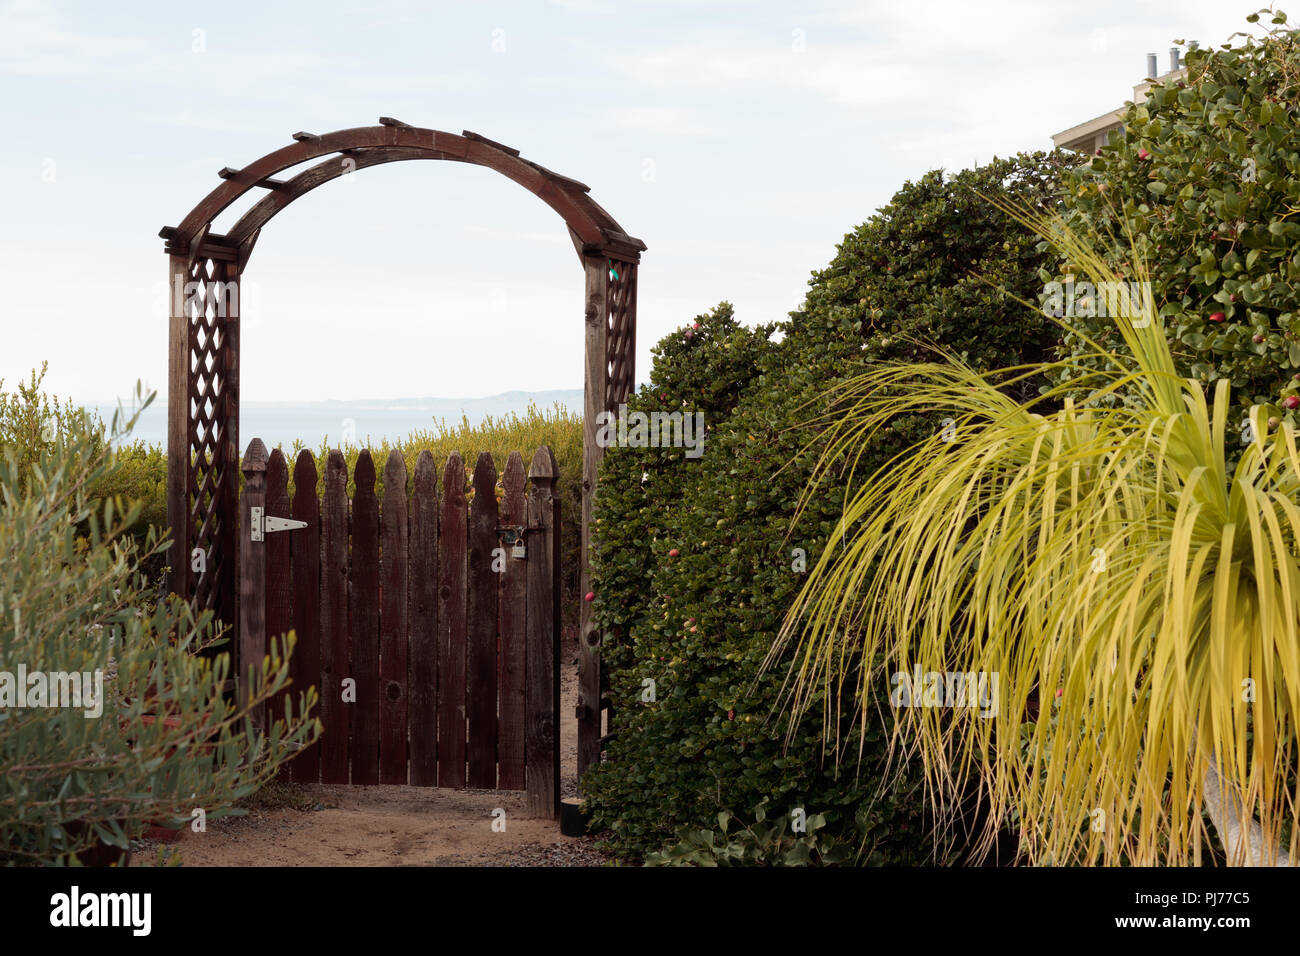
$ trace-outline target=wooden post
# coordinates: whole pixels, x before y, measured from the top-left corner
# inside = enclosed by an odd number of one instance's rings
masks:
[[[253,541],[252,509],[257,508],[261,514],[265,514],[267,454],[266,448],[260,439],[254,439],[250,444],[241,466],[245,481],[239,514],[238,534],[239,542],[240,610],[237,672],[238,678],[238,697],[241,707],[248,704],[266,652],[266,557],[264,541]],[[254,710],[253,723],[258,727],[265,726],[261,707]]]
[[[324,496],[320,505],[321,533],[320,625],[321,631],[321,717],[323,728],[320,744],[320,782],[346,784],[349,780],[350,705],[342,701],[343,682],[351,677],[351,662],[348,620],[348,592],[349,588],[347,466],[341,452],[336,449],[329,452],[325,465]]]
[[[356,700],[351,727],[351,783],[356,784],[379,784],[380,742],[380,713],[379,552],[379,528],[378,503],[375,493],[376,474],[372,457],[368,449],[363,449],[358,456],[353,475],[354,487],[351,529],[351,639],[352,674],[356,682]]]
[[[381,515],[380,658],[381,711],[380,720],[380,782],[386,784],[406,784],[408,780],[408,536],[409,530],[406,465],[400,450],[392,449],[385,466],[383,507]]]
[[[290,536],[293,590],[292,610],[297,642],[291,668],[293,697],[297,698],[310,687],[317,687],[319,695],[324,693],[321,679],[320,577],[321,564],[320,505],[317,489],[318,474],[312,453],[304,448],[296,459],[292,518],[306,522],[306,527]],[[315,782],[319,780],[321,747],[317,742],[294,759],[290,767],[294,782]]]
[[[529,812],[534,817],[556,819],[559,813],[559,638],[560,634],[559,571],[560,503],[554,492],[558,469],[551,448],[542,445],[534,456],[529,471],[532,488],[528,498],[528,555],[526,679],[526,787]]]
[[[468,664],[467,668],[468,764],[467,786],[478,789],[493,789],[497,780],[497,737],[498,703],[497,694],[498,612],[497,601],[498,574],[494,567],[494,550],[500,546],[497,528],[499,510],[495,495],[497,471],[490,453],[482,452],[477,459],[473,476],[474,496],[469,516],[467,619]]]
[[[498,741],[498,788],[505,790],[524,790],[526,785],[525,764],[526,683],[527,558],[521,560],[509,556],[512,549],[508,547],[505,570],[500,579],[498,610],[500,649],[498,688],[500,702]],[[509,456],[503,479],[504,494],[499,521],[503,527],[524,528],[528,523],[525,490],[526,475],[520,452],[512,451]],[[525,535],[525,551],[530,546]]]
[[[191,592],[190,583],[191,568],[189,514],[187,487],[189,479],[190,458],[188,436],[190,419],[189,410],[189,319],[184,290],[188,272],[186,257],[174,255],[168,257],[168,296],[170,304],[167,405],[168,409],[167,448],[168,467],[166,487],[167,517],[172,536],[169,558],[171,591],[183,599],[188,599]]]
[[[263,541],[266,566],[266,617],[267,653],[274,642],[282,642],[285,635],[292,629],[291,533],[283,532],[265,536]],[[288,490],[288,466],[281,448],[275,448],[270,452],[267,464],[265,488],[265,515],[289,518],[291,508]],[[287,687],[268,703],[267,726],[285,717],[285,702],[291,690]],[[283,770],[287,776],[288,767],[284,765]]]
[[[597,443],[597,416],[607,410],[608,366],[607,359],[608,311],[608,260],[603,254],[584,256],[586,297],[585,316],[585,358],[580,591],[584,597],[580,610],[578,694],[576,713],[578,724],[578,744],[577,753],[579,784],[585,771],[599,760],[601,732],[599,635],[593,624],[591,603],[584,599],[591,589],[590,570],[595,493],[599,464],[604,450]]]
[[[438,643],[439,639],[438,561],[439,509],[436,466],[430,451],[424,450],[419,455],[414,472],[409,519],[409,692],[408,720],[410,731],[410,784],[417,786],[435,786],[437,782],[438,725],[437,720]]]
[[[240,277],[233,263],[217,264],[213,278],[227,283],[227,289],[219,297],[234,307],[231,313],[216,322],[222,334],[217,376],[221,386],[216,417],[221,429],[216,453],[221,461],[220,471],[223,477],[219,494],[221,515],[235,514],[239,499],[239,490],[233,466],[239,459],[240,375],[240,323],[238,306],[240,291]],[[240,588],[229,560],[239,553],[239,535],[234,522],[222,522],[217,539],[212,542],[214,554],[209,560],[210,565],[215,564],[221,576],[215,604],[218,620],[233,628],[237,620]]]
[[[444,468],[442,512],[439,526],[438,691],[438,748],[437,759],[438,787],[464,789],[466,782],[466,668],[467,664],[466,577],[467,512],[464,465],[459,452],[452,452]]]

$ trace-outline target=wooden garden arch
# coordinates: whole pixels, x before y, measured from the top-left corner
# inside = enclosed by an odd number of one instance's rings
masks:
[[[582,489],[582,594],[588,591],[592,507],[601,448],[596,444],[596,415],[625,401],[634,389],[637,270],[644,243],[630,235],[588,195],[588,186],[520,157],[519,151],[468,131],[456,135],[381,117],[377,126],[353,128],[325,134],[294,133],[293,142],[240,169],[224,168],[218,173],[223,182],[195,206],[176,227],[163,227],[170,294],[167,508],[174,539],[170,554],[171,590],[201,610],[210,609],[233,629],[238,623],[236,563],[239,468],[240,323],[238,317],[239,282],[263,226],[281,210],[317,186],[365,167],[407,160],[451,160],[492,168],[538,196],[564,218],[585,275],[584,453]],[[591,624],[589,603],[582,602],[578,717],[580,774],[599,758],[602,708],[598,635]],[[228,206],[253,189],[265,193],[224,235],[212,232],[212,222]],[[280,180],[276,175],[320,157],[322,161]]]

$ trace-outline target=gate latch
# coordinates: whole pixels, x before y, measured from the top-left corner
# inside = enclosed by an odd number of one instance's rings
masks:
[[[307,522],[280,517],[266,516],[262,507],[252,506],[250,510],[251,540],[256,543],[264,540],[264,535],[273,532],[293,530],[307,527]]]

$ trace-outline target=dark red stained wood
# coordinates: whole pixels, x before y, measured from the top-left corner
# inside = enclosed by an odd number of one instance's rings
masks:
[[[415,467],[410,512],[409,555],[409,693],[408,716],[410,739],[410,784],[418,786],[436,786],[437,732],[438,584],[438,524],[439,510],[436,463],[428,450],[421,452]]]
[[[621,227],[586,194],[586,186],[525,161],[489,141],[474,141],[439,130],[382,126],[338,130],[286,146],[244,166],[205,197],[174,229],[165,230],[170,252],[182,252],[180,246],[204,248],[213,244],[201,242],[216,216],[246,192],[279,173],[317,157],[350,149],[364,151],[374,148],[399,147],[410,156],[433,159],[463,159],[468,162],[494,169],[530,190],[559,213],[584,243],[619,248],[628,245],[633,255],[645,246],[642,242],[625,236]],[[275,212],[304,191],[297,185],[302,173],[269,194],[280,198]],[[238,222],[231,232],[236,235],[241,231]]]
[[[263,545],[251,539],[250,509],[265,507],[265,485],[267,454],[263,441],[255,438],[251,442],[241,464],[244,480],[244,488],[239,501],[239,611],[237,688],[240,706],[248,706],[252,723],[259,728],[265,726],[265,706],[251,704],[266,653],[266,557]]]
[[[520,158],[518,151],[467,131],[463,135],[406,126],[387,117],[377,126],[321,134],[295,133],[292,143],[248,164],[231,157],[234,167],[222,171],[226,178],[175,226],[162,230],[170,257],[170,277],[186,282],[197,269],[211,270],[211,278],[237,284],[262,228],[286,205],[351,168],[416,158],[476,163],[499,172],[533,192],[564,218],[578,254],[588,260],[587,275],[599,277],[613,260],[620,265],[623,286],[630,286],[643,246],[587,196],[587,186]],[[203,608],[213,608],[222,622],[236,627],[240,583],[237,578],[239,481],[240,323],[233,317],[216,319],[221,346],[192,355],[197,330],[183,307],[173,306],[170,320],[167,505],[174,541],[170,564],[177,594]],[[590,523],[600,449],[594,444],[594,415],[617,404],[635,379],[632,358],[635,299],[629,290],[622,297],[631,304],[621,315],[605,309],[609,296],[587,300],[587,421],[584,458],[584,526]],[[588,640],[589,611],[584,608],[583,692],[586,710],[580,726],[580,768],[599,757],[601,684],[596,644]],[[267,190],[267,195],[247,209],[224,237],[211,231],[218,215],[244,198],[249,190]],[[192,548],[207,553],[207,571],[197,577],[189,570]],[[587,562],[590,541],[583,536],[583,565]],[[192,449],[198,430],[210,437]],[[339,163],[340,152],[356,162]]]
[[[349,783],[348,753],[351,705],[343,702],[343,682],[351,677],[348,613],[348,531],[347,467],[342,454],[335,449],[328,456],[325,469],[324,497],[321,504],[321,716],[323,727],[321,742],[321,783]]]
[[[489,790],[496,787],[497,705],[497,607],[498,567],[503,569],[508,557],[497,551],[500,547],[497,531],[498,505],[495,496],[497,473],[491,454],[484,452],[478,456],[473,477],[474,495],[469,517],[467,621],[469,650],[467,688],[468,732],[468,787]]]
[[[194,423],[188,396],[195,377],[190,364],[190,346],[191,326],[183,294],[179,299],[173,292],[179,282],[181,290],[190,279],[186,256],[170,255],[169,260],[169,332],[167,410],[168,418],[166,498],[168,525],[172,530],[172,545],[169,553],[170,589],[183,599],[189,599],[193,591],[191,557],[193,521],[187,491],[193,470],[191,461],[189,436]]]
[[[528,471],[533,488],[528,497],[529,526],[533,529],[528,536],[527,656],[526,749],[527,799],[530,815],[554,820],[559,814],[559,600],[559,572],[560,502],[553,492],[559,471],[550,448],[543,445],[535,455]]]
[[[268,653],[273,646],[281,647],[285,635],[292,629],[290,559],[291,537],[297,531],[282,531],[265,535],[267,604],[266,609],[266,628]],[[291,515],[288,491],[288,467],[282,451],[278,448],[271,451],[267,464],[266,479],[267,485],[265,515],[287,518]],[[291,692],[287,689],[268,702],[268,724],[285,718],[284,702]]]
[[[611,316],[610,261],[605,255],[584,255],[586,282],[584,420],[583,460],[581,486],[582,494],[580,594],[587,594],[590,588],[590,563],[594,545],[594,515],[599,466],[603,452],[603,443],[598,440],[598,419],[609,407],[610,328],[607,319]],[[583,600],[580,604],[577,704],[577,765],[579,785],[588,768],[599,761],[602,724],[600,659],[598,633],[592,618],[592,604]]]
[[[452,452],[444,469],[439,548],[439,589],[438,786],[462,789],[465,785],[466,735],[466,547],[467,519],[464,466],[459,453]]]
[[[215,449],[219,487],[217,498],[218,513],[223,517],[219,526],[217,539],[212,542],[215,552],[209,559],[210,570],[215,566],[219,598],[215,607],[220,621],[235,627],[240,586],[235,565],[230,560],[239,554],[241,525],[224,517],[236,514],[240,501],[237,475],[233,471],[239,460],[240,380],[240,322],[228,317],[216,322],[220,330],[215,379],[221,385],[213,420],[219,425],[218,443],[225,450]],[[230,263],[214,263],[214,277],[234,286],[234,294],[238,294],[239,277],[232,269]],[[207,383],[212,386],[214,378]]]
[[[500,577],[498,596],[499,663],[498,678],[499,710],[498,739],[498,788],[505,790],[523,790],[525,786],[525,682],[526,668],[525,647],[527,560],[510,557],[511,548],[507,545],[505,571]],[[500,523],[503,527],[521,527],[527,524],[524,466],[519,452],[510,452],[503,478],[504,494],[501,506]]]
[[[297,639],[291,666],[292,685],[291,692],[296,707],[301,695],[310,687],[321,686],[320,605],[320,504],[317,494],[317,469],[311,452],[303,449],[298,456],[294,470],[295,489],[292,504],[292,518],[308,523],[305,528],[292,532],[290,549],[293,596],[292,604],[293,624]],[[290,773],[294,782],[316,782],[320,776],[320,745],[315,743],[291,762]]]
[[[352,625],[351,629],[353,674],[356,679],[357,701],[353,708],[351,762],[352,784],[374,784],[379,782],[380,679],[379,674],[379,527],[378,503],[375,493],[375,468],[369,450],[361,450],[354,471],[354,493],[352,505],[351,591]]]
[[[381,523],[380,666],[381,694],[380,747],[380,782],[386,784],[407,784],[408,688],[408,533],[407,472],[401,451],[393,450],[390,454],[384,471],[384,496]]]

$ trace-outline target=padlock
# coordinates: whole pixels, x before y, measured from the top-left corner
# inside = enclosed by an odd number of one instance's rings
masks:
[[[516,527],[498,527],[498,532],[502,538],[503,544],[509,545],[511,549],[510,554],[513,559],[526,559],[525,533],[527,528],[518,526]]]

